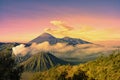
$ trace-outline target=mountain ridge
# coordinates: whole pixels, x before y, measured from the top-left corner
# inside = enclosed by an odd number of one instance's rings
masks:
[[[35,42],[36,43],[41,43],[47,41],[51,44],[62,43],[67,43],[69,45],[84,44],[90,44],[92,43],[81,39],[68,37],[61,38],[57,38],[52,35],[48,33],[44,33],[42,34],[29,42],[28,43],[30,44]]]

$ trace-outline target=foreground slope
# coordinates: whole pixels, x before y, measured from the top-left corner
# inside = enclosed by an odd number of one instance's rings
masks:
[[[104,57],[102,56],[95,60],[87,63],[74,66],[66,65],[68,66],[61,66],[53,68],[47,71],[36,73],[34,75],[32,79],[30,80],[120,80],[120,51],[116,50],[118,51],[115,51],[114,53],[107,57]]]
[[[56,57],[48,52],[42,52],[38,53],[32,56],[27,60],[20,64],[24,66],[25,71],[43,71],[55,66],[59,64],[64,65],[64,64],[68,64],[68,62],[62,60]]]

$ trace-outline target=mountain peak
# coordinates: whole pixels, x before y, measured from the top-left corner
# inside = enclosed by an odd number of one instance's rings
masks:
[[[62,38],[57,38],[48,33],[44,33],[42,34],[36,38],[29,42],[30,43],[36,42],[37,43],[41,43],[46,41],[50,43],[51,44],[62,43],[66,43],[70,45],[83,44],[90,44],[90,42],[85,41],[81,39],[68,37],[69,36]]]
[[[42,43],[42,42],[48,41],[49,43],[52,43],[52,41],[54,41],[54,39],[57,39],[53,36],[51,34],[48,33],[43,33],[39,36],[31,41],[29,43],[37,42],[36,43]],[[54,42],[53,43],[54,43]]]
[[[47,33],[43,33],[39,36],[46,37],[53,37],[51,34]]]

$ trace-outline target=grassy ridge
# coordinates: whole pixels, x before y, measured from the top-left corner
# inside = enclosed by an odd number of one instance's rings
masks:
[[[31,80],[120,80],[120,51],[118,50],[117,50],[113,52],[114,53],[107,57],[102,56],[97,59],[93,61],[91,61],[87,63],[74,66],[66,65],[68,66],[61,66],[55,67],[47,71],[35,73]]]

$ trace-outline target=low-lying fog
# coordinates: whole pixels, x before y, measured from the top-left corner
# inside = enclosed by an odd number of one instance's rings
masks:
[[[58,57],[64,58],[68,58],[70,59],[74,58],[79,59],[83,58],[87,56],[88,57],[95,57],[99,55],[104,54],[106,55],[110,53],[110,51],[117,49],[114,47],[107,47],[94,44],[79,44],[74,46],[65,44],[66,43],[58,43],[54,45],[51,45],[47,42],[42,42],[44,43],[40,43],[38,44],[34,43],[30,46],[26,47],[25,46],[24,44],[21,44],[17,46],[12,48],[13,52],[16,56],[24,56],[30,54],[28,55],[33,55],[38,53],[39,52],[43,51],[48,52],[50,52],[54,55]]]

